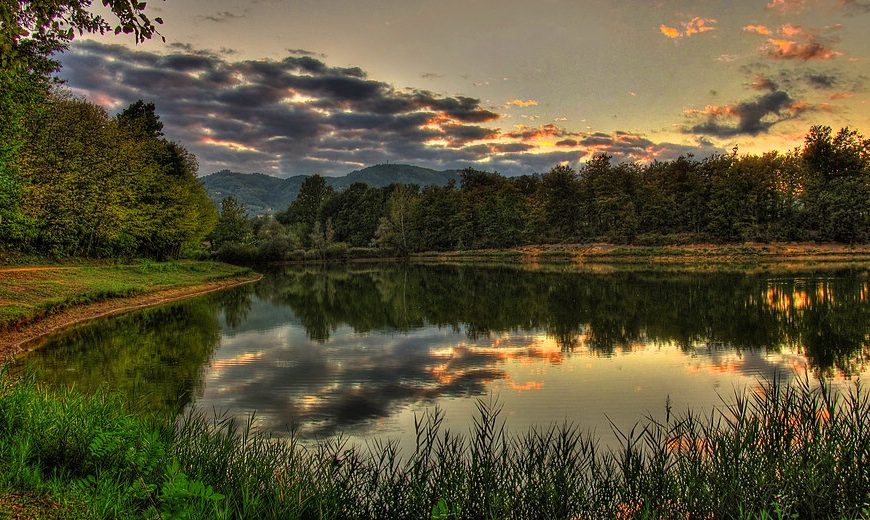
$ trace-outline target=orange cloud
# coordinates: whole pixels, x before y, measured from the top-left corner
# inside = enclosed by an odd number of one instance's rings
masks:
[[[715,30],[714,24],[718,23],[716,19],[708,18],[695,17],[687,21],[679,24],[682,29],[662,24],[659,29],[662,34],[667,37],[673,39],[679,39],[710,31]]]
[[[780,11],[780,13],[797,12],[803,11],[806,7],[806,0],[770,0],[767,5],[767,9]]]
[[[672,27],[662,24],[660,27],[660,32],[667,37],[673,39],[678,39],[682,37],[682,33],[676,28]]]
[[[762,74],[757,74],[751,83],[751,87],[755,90],[769,90],[771,91],[776,90],[777,86],[771,79]]]
[[[534,381],[530,381],[521,384],[511,381],[509,384],[509,388],[514,391],[521,392],[529,391],[534,390],[541,390],[544,386],[544,382]]]
[[[716,23],[716,19],[707,19],[696,17],[685,24],[686,29],[685,32],[686,36],[707,32],[716,29],[712,25]]]
[[[842,53],[832,50],[814,39],[804,42],[799,42],[791,40],[770,38],[767,41],[766,45],[762,47],[762,51],[766,53],[768,57],[775,59],[800,59],[805,61],[814,60],[828,60],[836,58],[842,55]]]
[[[199,140],[200,144],[205,144],[219,146],[236,151],[259,152],[259,149],[237,142],[217,139],[210,137],[205,137]]]
[[[768,36],[772,34],[772,31],[767,27],[763,25],[757,24],[751,24],[743,27],[743,31],[747,32],[751,32],[759,34]]]
[[[736,115],[735,109],[730,105],[708,105],[701,109],[688,109],[684,111],[685,114],[691,116],[705,116],[709,117],[732,116]]]
[[[783,24],[776,32],[779,37],[770,37],[760,51],[769,57],[775,59],[830,60],[838,57],[843,54],[832,49],[827,42],[821,41],[817,33],[799,25],[789,24]],[[743,30],[765,36],[772,36],[773,31],[766,26],[757,24],[744,26]]]
[[[789,24],[785,24],[780,28],[779,32],[784,36],[792,38],[797,37],[807,38],[808,37],[812,37],[812,35],[806,31],[803,27],[795,25]]]
[[[514,99],[507,102],[507,105],[511,105],[519,107],[525,107],[536,106],[539,104],[537,100],[532,99],[524,100]]]

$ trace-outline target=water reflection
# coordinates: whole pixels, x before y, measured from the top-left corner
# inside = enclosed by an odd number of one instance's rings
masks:
[[[201,410],[257,411],[263,427],[282,432],[293,422],[304,435],[320,436],[342,431],[363,437],[373,433],[408,434],[413,412],[438,403],[457,427],[467,420],[476,395],[499,394],[514,427],[569,418],[598,428],[605,424],[603,413],[629,425],[650,409],[659,409],[668,394],[682,404],[705,408],[718,402],[723,385],[751,384],[778,371],[810,370],[815,376],[844,378],[864,372],[870,349],[870,284],[866,270],[779,275],[623,273],[599,274],[530,272],[512,269],[410,266],[331,270],[288,270],[269,274],[261,283],[188,302],[97,322],[59,336],[21,361],[33,363],[43,379],[90,389],[104,381],[154,410],[187,405],[192,397]]]

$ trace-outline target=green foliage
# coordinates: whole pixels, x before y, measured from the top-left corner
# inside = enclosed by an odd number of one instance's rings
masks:
[[[218,250],[226,244],[249,244],[253,239],[253,232],[252,227],[248,219],[246,209],[233,197],[227,197],[221,203],[221,208],[219,217],[216,225],[211,235],[212,247]]]
[[[782,155],[774,152],[759,156],[730,154],[695,160],[692,156],[649,164],[614,164],[607,155],[596,155],[578,171],[561,164],[541,176],[504,177],[496,173],[466,169],[460,173],[460,186],[451,180],[444,186],[420,187],[400,184],[377,189],[358,182],[336,192],[324,177],[315,176],[304,179],[298,198],[277,219],[293,239],[287,248],[309,248],[300,259],[325,259],[326,229],[331,221],[335,242],[355,247],[375,246],[386,255],[404,256],[414,252],[513,247],[518,245],[599,242],[659,245],[710,242],[830,241],[851,243],[870,241],[870,141],[853,130],[843,129],[835,137],[829,128],[813,127],[802,151]],[[237,240],[221,257],[240,259],[297,259],[289,250],[279,252],[285,240],[272,240],[268,251]]]
[[[142,42],[157,34],[156,25],[163,23],[159,17],[152,20],[145,13],[146,3],[135,0],[105,0],[101,3],[116,18],[112,22],[92,10],[92,0],[8,0],[0,4],[0,69],[34,72],[46,76],[60,66],[51,55],[66,49],[76,34],[93,33],[104,34],[108,32],[133,34],[136,42]]]
[[[22,211],[23,185],[18,165],[19,152],[25,141],[24,115],[28,110],[33,111],[37,110],[39,102],[45,94],[45,85],[38,81],[34,81],[27,73],[10,70],[0,69],[0,249],[18,249],[32,236],[33,224]]]
[[[870,139],[866,139],[855,131],[844,128],[833,137],[831,128],[814,126],[807,137],[801,158],[807,170],[807,178],[805,188],[806,214],[812,234],[822,239],[846,242],[862,242],[870,240]]]
[[[123,129],[131,133],[140,135],[146,138],[156,139],[163,136],[163,124],[156,113],[156,108],[153,102],[146,103],[142,100],[138,100],[119,113],[116,117],[119,124]]]
[[[687,412],[675,416],[666,406],[666,421],[646,420],[628,432],[615,431],[622,444],[609,450],[600,447],[595,437],[567,424],[536,428],[524,433],[511,433],[502,421],[498,404],[479,402],[474,426],[467,436],[442,429],[444,414],[437,410],[415,418],[417,445],[407,456],[400,456],[394,443],[374,443],[367,448],[349,446],[338,437],[305,447],[295,436],[280,440],[254,431],[253,420],[243,424],[219,417],[212,421],[190,414],[179,420],[150,421],[130,416],[118,400],[104,394],[89,398],[72,391],[49,393],[26,378],[16,383],[4,376],[0,386],[0,490],[47,493],[64,506],[69,516],[97,518],[355,518],[436,519],[519,518],[858,518],[865,514],[870,490],[870,466],[866,465],[870,435],[865,419],[870,410],[870,398],[859,384],[840,394],[823,384],[816,389],[805,380],[792,387],[777,381],[764,382],[758,392],[738,393],[721,408],[708,413]]]
[[[111,119],[102,108],[88,102],[56,96],[47,101],[42,111],[28,115],[25,140],[18,159],[20,175],[25,184],[22,206],[24,214],[35,223],[34,235],[28,244],[31,249],[52,257],[125,257],[142,256],[162,259],[178,257],[182,250],[197,247],[216,222],[216,212],[197,176],[196,159],[180,145],[152,135],[146,135],[133,115]],[[146,109],[143,117],[151,127],[159,121]]]
[[[276,215],[277,219],[284,224],[299,224],[303,226],[303,240],[306,245],[310,245],[310,238],[315,222],[319,220],[321,207],[330,195],[334,192],[321,175],[314,175],[305,179],[301,185],[299,195],[290,205],[285,212]]]

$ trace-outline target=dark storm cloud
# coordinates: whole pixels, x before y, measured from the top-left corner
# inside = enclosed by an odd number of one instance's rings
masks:
[[[403,160],[425,156],[434,167],[447,162],[479,160],[484,157],[443,148],[421,153],[426,142],[440,138],[455,148],[477,140],[495,137],[498,131],[478,125],[498,119],[498,114],[482,108],[478,99],[463,96],[447,97],[424,91],[405,91],[368,78],[359,67],[330,67],[309,51],[297,50],[281,61],[259,60],[231,61],[215,52],[196,51],[186,44],[172,45],[173,52],[164,55],[90,42],[79,42],[64,57],[63,75],[70,87],[95,99],[115,101],[115,109],[141,98],[155,101],[166,125],[168,135],[186,144],[198,155],[205,171],[228,166],[245,171],[260,170],[284,174],[311,173],[300,169],[323,157],[351,156],[377,160]],[[408,157],[385,154],[394,145],[419,152]],[[324,173],[344,173],[348,168],[339,160]],[[335,152],[353,141],[356,147],[339,154]],[[348,159],[347,165],[358,166],[358,161]],[[251,155],[265,157],[251,161]]]
[[[739,103],[735,105],[715,106],[709,106],[702,110],[689,111],[689,116],[693,118],[701,118],[702,121],[684,129],[686,133],[709,135],[719,137],[732,137],[738,135],[756,135],[767,132],[770,128],[776,124],[794,117],[799,113],[807,109],[804,104],[795,102],[787,92],[778,90],[763,95],[752,100]]]
[[[307,50],[305,49],[298,48],[296,49],[286,49],[286,52],[291,55],[319,57],[320,58],[326,58],[325,54]]]
[[[826,90],[834,88],[837,86],[838,80],[834,75],[822,73],[808,73],[805,77],[808,84],[814,88]]]
[[[541,150],[539,140],[580,140],[589,135],[574,133],[552,124],[536,128],[520,127],[507,133],[489,126],[501,116],[482,106],[480,100],[464,96],[445,96],[425,90],[400,89],[368,77],[360,67],[331,67],[310,51],[295,48],[282,60],[234,60],[221,52],[197,49],[186,43],[171,44],[166,55],[89,41],[76,42],[63,57],[62,76],[72,90],[117,111],[139,99],[155,101],[169,137],[179,141],[197,155],[203,174],[226,168],[241,171],[258,171],[278,175],[321,173],[342,174],[368,164],[384,162],[411,162],[435,168],[461,168],[469,166],[495,169],[507,175],[547,170],[561,161],[575,162],[589,153],[585,150],[564,150],[564,143],[552,151]],[[627,157],[639,157],[640,144],[629,145],[626,137],[615,136],[612,150]],[[642,146],[654,148],[647,140]]]
[[[829,96],[842,98],[865,91],[866,77],[847,72],[838,67],[788,67],[782,68],[763,62],[756,62],[741,67],[741,71],[748,76],[748,85],[755,90],[772,92],[781,91],[787,92],[794,98],[801,98],[812,97],[820,93]]]

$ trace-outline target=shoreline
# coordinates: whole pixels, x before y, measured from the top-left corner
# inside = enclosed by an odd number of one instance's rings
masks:
[[[34,320],[20,327],[0,332],[0,360],[8,360],[22,353],[39,347],[40,341],[49,335],[93,320],[122,314],[154,306],[170,303],[256,282],[263,278],[260,274],[220,279],[190,286],[168,288],[127,297],[111,298],[73,306]]]
[[[870,244],[854,245],[836,244],[793,243],[694,244],[653,246],[633,245],[619,245],[604,243],[566,244],[523,246],[512,248],[413,253],[409,257],[410,261],[425,263],[456,263],[509,262],[527,265],[546,264],[572,264],[579,267],[636,265],[659,267],[671,266],[748,265],[769,265],[802,263],[819,265],[839,263],[865,263],[870,266]]]

